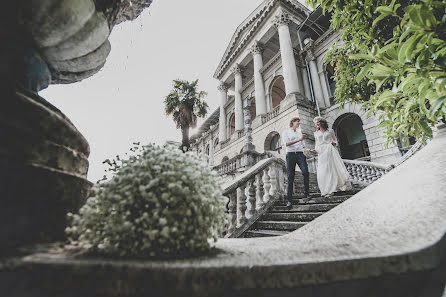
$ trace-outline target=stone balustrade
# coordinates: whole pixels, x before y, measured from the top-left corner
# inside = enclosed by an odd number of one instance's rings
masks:
[[[224,188],[223,194],[228,197],[229,201],[228,208],[229,212],[226,237],[236,237],[243,233],[250,226],[284,193],[286,182],[286,166],[284,161],[278,158],[269,158],[259,162],[248,170],[229,185]]]
[[[349,172],[350,178],[352,182],[364,185],[369,185],[394,168],[394,165],[384,165],[376,163],[364,161],[350,160],[343,160],[347,170]]]
[[[263,159],[270,157],[272,155],[269,153],[259,153],[255,151],[249,151],[251,152],[246,152],[238,155],[224,162],[219,165],[213,167],[213,170],[217,171],[219,175],[230,174],[234,173],[239,169],[246,166],[248,162],[247,163],[246,157],[249,157],[250,161],[250,165],[253,165]]]
[[[280,104],[273,109],[273,110],[269,112],[265,115],[262,115],[262,124],[264,124],[272,119],[276,117],[280,114]]]

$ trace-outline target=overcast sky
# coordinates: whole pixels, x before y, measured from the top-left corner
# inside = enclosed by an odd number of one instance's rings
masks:
[[[214,72],[236,28],[264,0],[227,0],[223,1],[211,0],[155,0],[151,6],[143,12],[139,18],[131,22],[125,22],[115,27],[110,37],[112,50],[103,69],[93,77],[71,85],[53,85],[39,94],[65,113],[89,142],[91,151],[88,179],[94,183],[103,176],[105,167],[101,161],[126,153],[134,142],[163,144],[168,140],[181,141],[181,133],[176,129],[171,117],[167,117],[164,112],[163,100],[172,88],[172,80],[178,78],[188,80],[199,79],[199,89],[209,92],[206,100],[210,106],[209,115],[218,107],[218,81],[213,78]]]

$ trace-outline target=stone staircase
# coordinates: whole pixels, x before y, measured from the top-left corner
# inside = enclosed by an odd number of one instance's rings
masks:
[[[356,192],[356,190],[352,192],[344,193],[326,198],[317,193],[312,194],[313,197],[308,199],[303,199],[298,196],[294,196],[292,200],[293,205],[290,209],[285,206],[286,201],[284,199],[276,201],[272,207],[265,213],[239,237],[256,237],[277,236],[286,234],[300,228],[348,199]]]

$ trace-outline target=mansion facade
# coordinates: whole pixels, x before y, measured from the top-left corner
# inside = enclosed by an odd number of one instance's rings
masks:
[[[220,107],[212,113],[199,128],[197,133],[191,137],[191,146],[193,150],[206,155],[211,165],[215,166],[229,162],[248,150],[260,153],[275,151],[284,157],[285,155],[281,141],[281,133],[288,128],[290,119],[296,116],[301,118],[301,130],[310,137],[304,142],[307,147],[314,147],[313,133],[315,129],[312,119],[319,115],[325,118],[337,136],[342,159],[368,160],[385,164],[395,162],[402,154],[402,148],[395,144],[385,147],[384,130],[378,126],[379,122],[377,117],[367,115],[359,105],[348,103],[342,107],[334,102],[333,95],[336,85],[332,77],[334,68],[324,65],[323,60],[329,48],[340,41],[339,32],[331,29],[329,16],[324,16],[320,8],[311,11],[296,0],[266,0],[247,17],[237,28],[213,76],[220,81],[219,88]]]

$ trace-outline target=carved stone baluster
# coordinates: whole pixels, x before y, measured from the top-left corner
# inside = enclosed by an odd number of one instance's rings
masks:
[[[245,191],[246,185],[242,185],[237,189],[238,203],[238,207],[237,216],[238,222],[237,227],[242,226],[247,220],[245,213],[247,208],[246,203],[246,196]]]
[[[372,181],[371,170],[369,166],[367,166],[366,165],[365,170],[366,168],[365,175],[366,182],[370,184],[371,182],[372,184]]]
[[[228,233],[230,233],[234,232],[236,226],[237,216],[237,192],[235,191],[228,194],[230,203],[229,204],[229,222]]]
[[[277,169],[278,175],[278,179],[277,177],[278,183],[278,191],[281,191],[279,192],[284,193],[285,190],[284,185],[284,175],[283,168],[280,166],[278,166],[278,171]]]
[[[260,172],[260,173],[256,175],[256,191],[257,207],[258,209],[262,209],[264,205],[263,196],[264,191],[263,187],[262,172]]]
[[[351,167],[351,174],[354,181],[358,181],[357,176],[357,168],[355,164],[352,164]]]
[[[349,177],[352,178],[353,178],[352,171],[352,164],[348,163],[344,163],[346,166],[347,172],[349,173]]]
[[[366,170],[367,170],[366,166],[362,165],[361,166],[361,177],[362,181],[367,183],[367,177]]]
[[[372,183],[377,180],[377,168],[373,167],[371,167],[371,183]]]
[[[249,181],[248,196],[249,208],[248,213],[250,218],[251,217],[254,215],[256,208],[256,193],[255,182],[255,178],[254,178]]]
[[[270,193],[271,185],[269,173],[269,168],[265,168],[263,172],[263,176],[264,192],[263,200],[265,203],[269,201],[270,199]]]
[[[384,171],[386,170],[380,169],[379,172],[378,178],[382,177],[386,172]]]
[[[275,164],[271,164],[269,172],[270,178],[271,187],[270,191],[270,195],[272,195],[276,194],[278,190],[277,169],[277,168]]]

